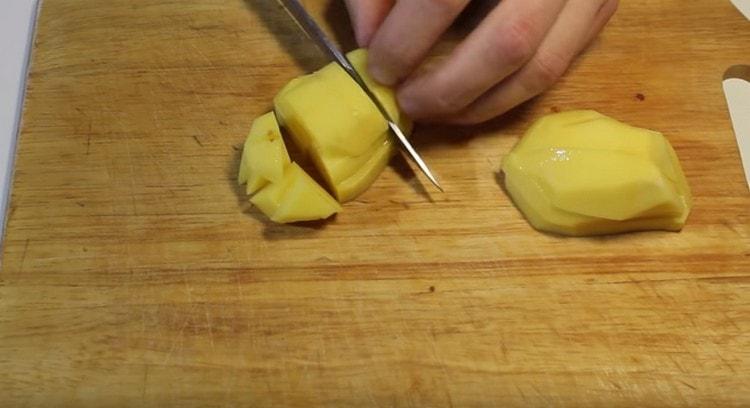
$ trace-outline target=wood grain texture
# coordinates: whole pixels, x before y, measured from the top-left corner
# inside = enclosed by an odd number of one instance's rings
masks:
[[[0,277],[0,390],[4,406],[376,406],[750,406],[750,194],[745,186],[720,82],[726,67],[750,61],[750,25],[727,1],[627,0],[605,33],[552,91],[492,124],[473,128],[420,128],[416,137],[418,147],[449,191],[430,202],[398,159],[374,185],[331,223],[315,226],[280,226],[267,223],[248,204],[234,184],[240,146],[253,118],[269,110],[273,95],[291,78],[324,63],[272,1],[46,0],[40,17],[22,127]],[[636,125],[664,131],[677,151],[696,198],[692,215],[682,233],[651,232],[592,239],[569,239],[537,233],[530,228],[497,183],[499,163],[533,119],[554,109],[591,108]],[[309,1],[349,45],[346,16],[338,2]]]

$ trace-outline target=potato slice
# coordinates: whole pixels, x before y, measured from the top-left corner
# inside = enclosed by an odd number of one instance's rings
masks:
[[[286,165],[290,163],[290,158],[282,138],[274,113],[270,112],[258,117],[253,123],[249,134],[244,145],[239,171],[238,180],[240,184],[247,183],[246,192],[252,194],[270,182],[277,182],[281,180]]]
[[[394,150],[393,142],[391,138],[387,138],[381,142],[381,144],[368,159],[367,161],[360,166],[357,170],[344,180],[336,184],[336,192],[342,201],[346,201],[357,197],[369,188],[388,164],[393,154]]]
[[[324,219],[342,210],[339,203],[332,197],[296,163],[292,162],[285,168],[283,177],[280,181],[271,183],[260,190],[250,201],[260,210],[273,221],[279,223],[286,223]]]
[[[341,206],[336,200],[294,162],[288,170],[289,176],[293,180],[286,191],[284,200],[271,218],[275,222],[283,223],[323,219],[327,218],[336,213],[341,211]]]

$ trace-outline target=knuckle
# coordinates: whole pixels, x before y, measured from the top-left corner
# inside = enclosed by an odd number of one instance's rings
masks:
[[[464,110],[459,113],[452,122],[463,125],[473,125],[483,123],[495,118],[504,114],[515,106],[499,101],[484,101],[490,103],[485,103],[475,104]]]
[[[568,64],[567,60],[553,53],[547,53],[543,55],[540,55],[533,59],[534,82],[536,83],[538,88],[544,89],[556,83],[564,74],[568,68]]]
[[[431,104],[435,113],[435,114],[442,115],[452,114],[457,112],[466,106],[453,95],[442,94],[438,94],[432,99]]]
[[[533,55],[535,51],[530,39],[534,36],[533,27],[526,21],[522,20],[513,24],[508,28],[500,30],[492,37],[495,39],[494,50],[501,63],[515,66],[519,66],[530,59]]]

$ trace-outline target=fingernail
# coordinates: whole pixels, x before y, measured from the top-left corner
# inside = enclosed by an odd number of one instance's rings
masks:
[[[407,89],[398,93],[397,98],[400,109],[406,114],[406,116],[412,119],[419,119],[419,105],[417,100],[413,94]]]
[[[392,86],[396,84],[397,80],[391,72],[387,69],[383,67],[374,60],[370,59],[368,66],[368,70],[370,74],[377,82],[387,86]]]

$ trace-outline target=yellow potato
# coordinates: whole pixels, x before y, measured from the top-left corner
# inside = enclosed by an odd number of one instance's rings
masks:
[[[375,106],[353,80],[338,66],[332,63],[315,73],[293,80],[274,98],[275,110],[285,128],[289,130],[293,140],[313,161],[340,202],[349,201],[368,188],[381,172],[394,150],[386,122]],[[349,59],[391,115],[407,131],[411,131],[411,123],[400,114],[393,91],[374,82],[365,71],[367,52],[361,49],[348,54]]]
[[[393,141],[389,138],[381,142],[381,144],[368,159],[357,170],[344,180],[336,184],[336,190],[338,195],[347,199],[355,198],[368,189],[387,165],[394,151]]]
[[[680,230],[684,224],[691,207],[690,191],[675,154],[668,142],[660,133],[630,126],[592,111],[574,111],[546,116],[536,122],[503,162],[506,186],[515,203],[534,227],[540,230],[567,235],[593,235],[651,229]]]
[[[273,112],[270,112],[259,117],[254,121],[244,146],[239,170],[238,181],[241,184],[247,183],[246,190],[247,194],[252,194],[270,182],[277,182],[281,180],[285,166],[291,162],[281,135],[279,127]]]
[[[653,163],[638,156],[612,151],[602,154],[602,150],[540,150],[527,155],[531,162],[540,166],[534,169],[551,202],[559,209],[584,215],[618,221],[634,218],[654,208],[661,208],[664,212],[653,216],[664,216],[682,213],[682,204],[673,185]]]
[[[281,223],[286,223],[324,219],[342,210],[339,203],[332,197],[300,167],[293,162],[285,167],[283,176],[281,180],[268,184],[250,199],[253,204],[274,222]]]
[[[275,111],[256,119],[244,146],[238,179],[240,183],[247,183],[247,194],[257,193],[249,200],[273,221],[282,223],[323,219],[341,210],[340,204],[295,163],[291,162],[279,130],[276,117],[289,132],[292,140],[303,153],[309,156],[339,201],[344,202],[355,198],[370,186],[386,166],[395,149],[393,140],[387,129],[387,123],[375,106],[353,80],[338,65],[330,64],[317,72],[291,81],[275,98]],[[400,113],[392,90],[374,82],[365,71],[367,54],[366,50],[357,50],[348,54],[349,59],[391,115],[407,132],[411,131],[411,122]]]
[[[340,205],[321,187],[295,163],[291,162],[275,117],[272,112],[261,116],[254,121],[244,146],[238,177],[240,184],[247,183],[247,194],[257,193],[249,200],[273,221],[282,223],[323,219],[340,210]]]

